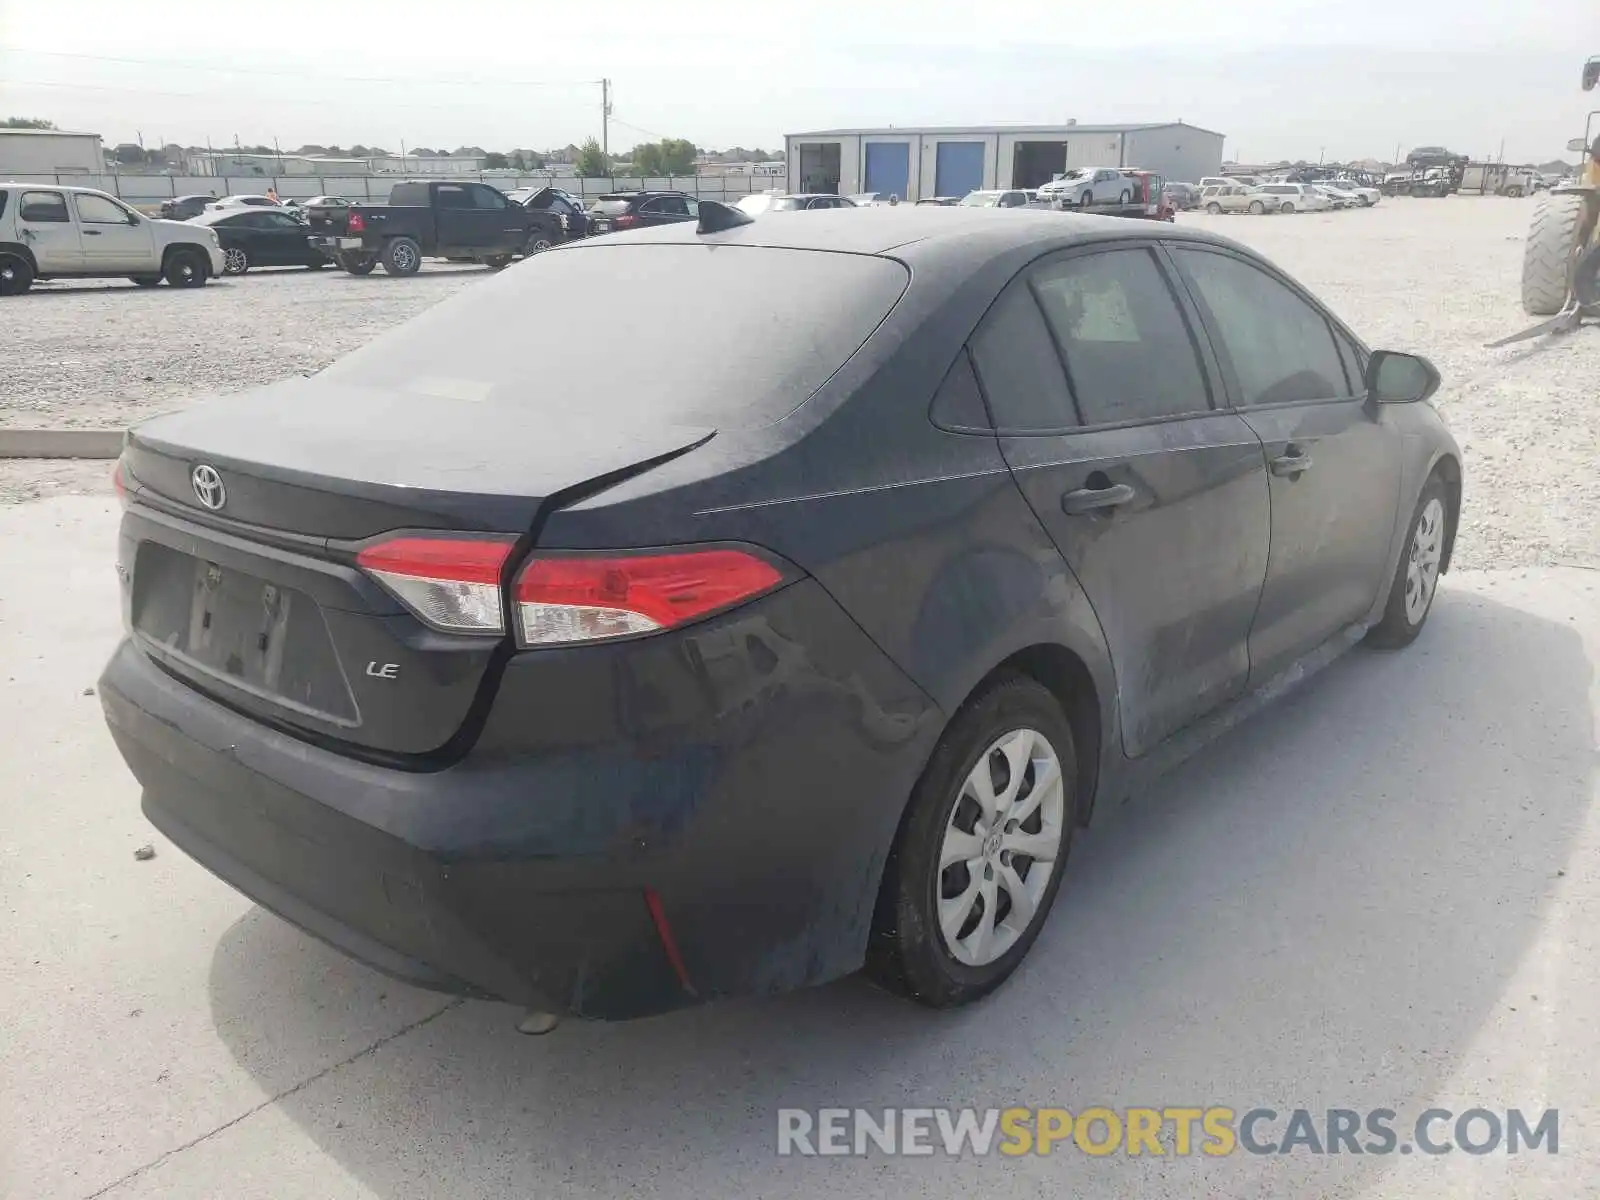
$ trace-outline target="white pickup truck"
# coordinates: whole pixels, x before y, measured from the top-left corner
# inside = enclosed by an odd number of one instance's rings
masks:
[[[176,287],[198,287],[223,271],[223,254],[215,229],[183,222],[145,217],[109,194],[92,189],[52,185],[0,182],[0,296],[25,293],[37,279],[84,277],[125,277],[142,286],[155,286],[163,280]]]

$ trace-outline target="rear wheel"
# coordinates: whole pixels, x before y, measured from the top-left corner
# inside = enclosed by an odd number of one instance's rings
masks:
[[[1392,649],[1406,646],[1418,636],[1430,612],[1435,596],[1451,519],[1448,495],[1444,483],[1435,476],[1424,487],[1418,501],[1390,590],[1383,617],[1367,634],[1367,641],[1380,648]]]
[[[242,275],[248,271],[251,264],[249,256],[243,247],[228,247],[224,252],[224,275]]]
[[[996,681],[971,700],[951,722],[916,787],[888,862],[874,924],[868,971],[880,984],[934,1008],[954,1007],[977,1000],[1002,984],[1026,956],[1044,923],[1060,883],[1074,828],[1076,761],[1072,730],[1053,695],[1030,677],[1010,676]]]
[[[528,257],[544,252],[552,248],[554,244],[548,234],[536,233],[531,235],[526,245],[524,254]]]
[[[1265,204],[1261,201],[1257,200],[1251,202],[1248,211],[1253,214],[1260,215],[1265,214]]]
[[[1213,201],[1206,204],[1206,210],[1209,215],[1220,215],[1223,210],[1218,202]]]
[[[377,256],[368,254],[341,254],[337,260],[337,264],[350,275],[363,276],[370,275],[377,266]]]
[[[1525,243],[1521,295],[1524,311],[1533,316],[1550,316],[1562,310],[1571,289],[1573,265],[1581,248],[1579,237],[1585,206],[1585,195],[1575,192],[1544,193],[1537,201]]]
[[[415,240],[408,237],[396,237],[386,242],[382,254],[382,264],[385,272],[393,276],[407,276],[416,274],[420,268],[422,258],[419,245]]]
[[[0,295],[17,295],[27,292],[32,286],[35,274],[31,265],[26,259],[18,255],[2,255],[0,259]]]
[[[1280,207],[1279,211],[1284,214],[1291,214],[1296,210],[1293,204],[1289,202],[1285,202]]]
[[[494,271],[501,271],[511,263],[513,256],[509,254],[500,254],[482,257],[481,263]]]
[[[171,287],[201,287],[207,283],[210,273],[209,261],[199,252],[191,249],[177,249],[170,254],[163,275]]]

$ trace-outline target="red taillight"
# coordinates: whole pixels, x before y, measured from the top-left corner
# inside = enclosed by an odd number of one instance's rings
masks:
[[[115,464],[111,476],[112,485],[120,503],[126,508],[129,502],[127,484],[122,461],[120,457]]]
[[[362,214],[355,209],[351,209],[348,214],[347,231],[351,233],[364,233],[366,229],[366,223]]]
[[[614,229],[625,229],[633,227],[639,224],[639,216],[632,214],[625,213],[613,218],[612,225]]]
[[[501,575],[513,544],[510,540],[482,538],[398,536],[358,551],[357,563],[430,627],[450,632],[501,634],[505,630],[500,587]]]
[[[631,636],[671,628],[753,598],[783,583],[783,573],[763,559],[741,550],[720,548],[667,553],[629,555],[582,555],[531,559],[513,585],[520,641],[530,647]]]

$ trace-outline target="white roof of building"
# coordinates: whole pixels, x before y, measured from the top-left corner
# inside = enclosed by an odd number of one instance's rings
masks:
[[[100,134],[50,129],[0,128],[0,135],[37,136],[68,137],[93,138],[97,139],[102,138]]]
[[[800,132],[785,135],[790,138],[805,138],[855,136],[890,136],[920,134],[945,135],[974,134],[1004,134],[1109,133],[1116,134],[1159,129],[1184,127],[1223,138],[1223,133],[1188,124],[1181,121],[1095,125],[1085,124],[1023,125],[1005,125],[945,127],[907,125],[898,127],[837,129]]]

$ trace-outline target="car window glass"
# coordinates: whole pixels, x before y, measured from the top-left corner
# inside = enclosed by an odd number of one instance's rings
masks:
[[[1366,360],[1356,345],[1336,330],[1334,334],[1336,346],[1345,369],[1350,394],[1361,395],[1366,393],[1365,379]]]
[[[1194,340],[1161,266],[1148,249],[1129,249],[1061,259],[1035,269],[1031,279],[1042,310],[1064,358],[1070,386],[1086,425],[1158,418],[1209,409],[1207,388]]]
[[[281,213],[268,213],[264,215],[268,218],[266,223],[268,228],[287,229],[299,229],[301,223],[293,216]]]
[[[125,225],[129,223],[127,212],[106,197],[85,193],[75,194],[74,199],[80,221],[91,224],[112,224]]]
[[[997,426],[1001,431],[1022,433],[1059,431],[1079,424],[1062,366],[1039,306],[1024,280],[1011,285],[993,305],[969,344],[977,374]]]
[[[482,209],[501,210],[506,209],[506,201],[503,195],[494,189],[486,186],[478,186],[471,189],[477,207]]]
[[[991,427],[968,353],[964,349],[956,358],[935,396],[930,412],[931,419],[938,427],[954,431],[980,431]]]
[[[65,199],[61,193],[49,192],[25,192],[22,196],[19,216],[23,221],[37,223],[69,223],[70,219]]]
[[[1242,392],[1241,403],[1252,405],[1337,397],[1351,394],[1328,321],[1323,314],[1283,284],[1255,266],[1227,255],[1174,247],[1174,251],[1193,278],[1200,296],[1218,329]]]
[[[473,208],[473,201],[464,187],[453,185],[440,185],[436,192],[436,205],[440,207],[455,208]]]

